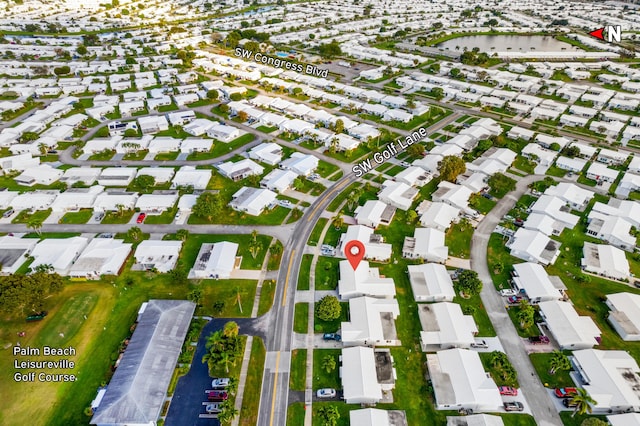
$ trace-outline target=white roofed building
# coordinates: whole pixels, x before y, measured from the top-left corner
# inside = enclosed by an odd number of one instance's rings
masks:
[[[432,228],[415,228],[413,237],[405,236],[402,252],[403,257],[411,259],[423,259],[429,262],[444,263],[448,257],[448,248],[445,244],[445,233],[440,230]]]
[[[444,265],[431,263],[417,265],[408,265],[408,269],[409,277],[415,301],[420,302],[432,302],[443,301],[451,302],[455,296],[452,279]]]
[[[134,270],[140,269],[149,271],[154,270],[160,273],[166,273],[174,269],[179,257],[183,241],[145,240],[138,245],[134,254],[135,262],[132,268]]]
[[[517,290],[526,293],[531,303],[538,303],[544,301],[563,299],[564,295],[562,291],[556,287],[543,267],[537,263],[526,262],[513,265],[514,272],[513,275],[513,282]]]
[[[193,278],[208,279],[212,278],[217,279],[229,279],[233,270],[237,268],[237,262],[236,255],[238,248],[238,244],[224,241],[217,243],[206,243],[202,244],[193,267],[189,272],[188,276],[191,280]]]
[[[427,354],[427,364],[435,395],[437,410],[450,410],[469,409],[475,412],[496,412],[502,407],[503,403],[496,384],[491,377],[484,369],[478,353],[464,349],[456,348],[438,351],[434,354]]]
[[[107,238],[94,238],[85,248],[72,266],[69,272],[69,276],[90,279],[99,279],[103,275],[118,275],[131,251],[133,245],[122,240]]]
[[[41,265],[48,265],[52,267],[51,271],[63,276],[67,276],[71,266],[75,261],[88,243],[88,239],[83,237],[73,237],[69,238],[48,238],[41,241],[36,245],[31,254],[34,259],[30,266],[31,270],[35,270]]]
[[[401,343],[396,333],[395,320],[400,313],[398,303],[396,299],[383,299],[364,296],[349,299],[349,322],[342,322],[341,326],[342,340],[344,346],[399,346]]]
[[[382,185],[382,189],[378,195],[380,200],[395,207],[405,211],[409,209],[415,198],[419,193],[418,189],[410,186],[405,183],[387,180]]]
[[[579,316],[571,303],[567,302],[554,300],[555,301],[545,301],[539,303],[541,317],[562,350],[568,350],[592,348],[595,345],[600,344],[600,338],[601,332],[591,317],[587,316]]]
[[[640,390],[637,386],[640,382],[639,367],[637,362],[627,351],[613,350],[600,350],[587,349],[573,351],[572,362],[578,373],[581,382],[576,385],[583,388],[596,403],[593,407],[594,414],[598,413],[640,411]]]
[[[347,227],[347,231],[340,237],[340,251],[343,256],[345,255],[345,247],[347,242],[355,240],[359,241],[364,245],[365,251],[364,258],[369,260],[386,261],[390,259],[392,254],[392,244],[384,243],[382,236],[378,234],[374,234],[374,229],[361,225],[351,225]]]
[[[540,231],[520,228],[508,242],[506,247],[510,248],[511,255],[529,262],[537,262],[545,265],[553,264],[557,258],[559,254],[560,243],[551,239]]]
[[[422,351],[427,352],[434,352],[442,349],[459,348],[469,348],[471,344],[475,342],[475,336],[479,332],[472,315],[464,315],[461,308],[458,304],[447,302],[440,302],[442,303],[419,304],[418,309],[422,330],[420,333],[420,339]]]
[[[387,204],[378,200],[367,200],[364,205],[356,208],[354,216],[357,224],[368,226],[375,229],[380,225],[389,225],[395,215],[396,207]]]
[[[640,341],[640,295],[627,292],[622,293],[608,294],[606,298],[606,304],[610,309],[608,320],[623,340],[628,341]]]
[[[368,261],[361,261],[355,270],[354,270],[348,260],[341,260],[339,264],[340,277],[338,281],[338,292],[341,299],[346,300],[356,297],[365,296],[384,298],[393,298],[396,293],[395,284],[392,278],[380,277],[378,268],[370,268]]]
[[[597,244],[585,242],[583,249],[583,257],[581,263],[582,268],[588,272],[602,276],[606,278],[617,280],[628,280],[631,276],[629,264],[624,251],[611,245]]]
[[[233,195],[229,206],[235,210],[246,213],[250,215],[257,216],[261,214],[266,209],[276,200],[277,194],[270,190],[263,188],[254,188],[244,186]]]

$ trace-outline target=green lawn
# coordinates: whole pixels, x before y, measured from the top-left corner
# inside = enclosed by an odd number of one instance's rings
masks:
[[[524,262],[510,255],[509,251],[505,246],[506,241],[502,235],[496,233],[492,233],[489,240],[488,247],[487,260],[491,276],[497,289],[507,288],[513,264]],[[500,273],[496,273],[493,267],[496,263],[500,263],[503,265],[503,269]]]
[[[529,356],[540,379],[545,386],[550,388],[563,387],[573,387],[575,385],[569,374],[569,371],[557,371],[552,375],[550,372],[550,362],[552,355],[551,353],[531,353]]]
[[[296,303],[295,306],[294,320],[293,331],[297,333],[306,334],[308,330],[309,303],[302,302],[300,303]]]
[[[261,391],[262,382],[266,352],[265,346],[261,338],[254,336],[252,345],[250,358],[245,385],[245,391],[240,412],[239,425],[248,426],[256,425],[257,421],[259,405],[259,399],[252,396],[259,395]]]
[[[138,151],[125,154],[123,158],[123,160],[139,161],[144,160],[144,159],[148,153],[148,150],[138,150]]]
[[[353,410],[360,409],[361,407],[355,404],[347,404],[343,402],[328,402],[330,401],[324,402],[315,402],[313,405],[313,415],[312,417],[313,421],[312,426],[326,426],[326,424],[323,420],[319,413],[320,407],[330,405],[337,407],[340,416],[335,426],[349,426],[349,416],[350,418],[349,412]]]
[[[145,224],[171,224],[175,218],[175,216],[177,213],[177,208],[174,207],[159,214],[148,214],[145,219]]]
[[[289,385],[291,390],[304,391],[306,384],[306,367],[307,349],[297,349],[292,351],[291,356],[290,379],[290,383]]]
[[[297,290],[309,290],[310,286],[310,271],[311,263],[314,255],[308,254],[304,254],[302,260],[297,283]]]
[[[66,300],[62,305],[58,314],[44,322],[42,329],[35,340],[36,346],[40,347],[47,346],[54,346],[61,347],[68,344],[76,335],[86,320],[84,318],[89,315],[98,302],[99,297],[97,293],[89,292],[77,294]]]
[[[535,163],[520,155],[519,154],[513,164],[513,168],[514,167],[529,174],[533,174],[534,172],[535,167]]]
[[[161,153],[157,154],[154,158],[154,161],[170,161],[174,160],[178,157],[179,153],[180,152],[177,151],[173,152]]]
[[[295,186],[295,190],[300,192],[309,194],[315,196],[322,194],[326,190],[325,186],[317,182],[312,181],[303,177],[297,180],[298,184]]]
[[[322,242],[323,244],[332,246],[333,247],[337,247],[340,238],[342,234],[346,232],[347,228],[347,225],[343,225],[339,228],[336,228],[332,223],[328,228],[325,234],[324,240]]]
[[[305,404],[302,402],[297,402],[289,405],[287,411],[287,426],[298,426],[304,424],[305,410]]]
[[[256,128],[256,130],[266,133],[270,133],[276,130],[278,130],[278,127],[273,127],[265,126],[261,125]]]
[[[445,243],[449,248],[449,255],[451,256],[463,258],[469,258],[470,252],[471,240],[474,230],[470,223],[462,221],[456,224],[452,224],[445,236]]]
[[[115,151],[110,150],[106,150],[106,151],[96,153],[90,156],[88,159],[92,161],[105,161],[109,160],[114,156],[115,152]]]
[[[41,223],[48,218],[52,211],[50,208],[46,210],[38,210],[32,213],[26,210],[20,211],[16,217],[11,222],[15,224],[19,223],[23,223],[27,224],[32,221],[39,222]]]
[[[232,242],[239,244],[237,256],[242,256],[241,269],[261,269],[271,238],[271,237],[263,235],[258,235],[257,237],[260,247],[254,259],[249,250],[249,244],[251,240],[251,235],[225,235],[203,234],[191,234],[184,244],[180,257],[179,263],[187,268],[191,268],[203,243],[214,243],[224,241]]]
[[[311,246],[316,246],[318,243],[321,234],[328,220],[328,219],[324,218],[320,218],[317,222],[308,240],[307,244]]]
[[[387,175],[391,176],[395,176],[399,173],[405,169],[406,168],[398,165],[396,165],[384,172]]]
[[[326,210],[331,212],[335,212],[341,204],[347,197],[349,193],[350,193],[357,188],[361,187],[361,183],[355,182],[351,184],[336,197],[333,200],[328,206]]]
[[[510,305],[507,310],[508,314],[512,321],[518,333],[522,337],[531,337],[540,335],[540,331],[535,324],[535,323],[530,326],[523,329],[520,325],[520,321],[519,321],[517,316],[520,311],[520,306],[516,305]]]
[[[459,296],[455,296],[454,302],[460,305],[464,312],[465,307],[476,310],[472,315],[478,328],[478,335],[484,337],[492,337],[497,335],[482,302],[479,295],[475,295],[465,299]]]
[[[199,152],[190,154],[187,159],[191,161],[202,160],[206,160],[216,158],[244,145],[252,141],[255,137],[253,134],[247,133],[227,143],[225,143],[218,141],[214,141],[212,149],[208,152]]]
[[[222,213],[218,215],[210,221],[206,219],[193,215],[189,216],[188,224],[223,224],[232,225],[240,223],[244,225],[273,225],[273,226],[282,224],[291,210],[278,205],[272,209],[265,211],[258,216],[251,215],[234,210],[227,206],[224,207]]]
[[[93,216],[93,209],[81,209],[76,212],[68,212],[57,222],[63,224],[83,224],[87,223],[89,219]]]
[[[134,210],[125,210],[120,213],[116,211],[106,213],[103,220],[100,222],[103,224],[127,224],[132,218],[135,212]]]
[[[313,389],[315,390],[323,388],[343,389],[339,375],[339,366],[340,364],[338,358],[341,353],[341,349],[315,349],[313,352]],[[324,357],[334,357],[336,362],[336,366],[335,370],[328,372],[322,368],[323,360]]]
[[[558,177],[563,177],[566,175],[567,171],[559,168],[554,165],[553,165],[547,170],[546,175]]]
[[[477,211],[481,214],[486,215],[497,203],[497,202],[486,198],[483,196],[476,194],[472,194],[469,200],[469,206]]]
[[[332,290],[336,288],[339,276],[339,266],[338,266],[340,259],[337,258],[320,256],[317,262],[315,272],[315,290]]]
[[[275,294],[276,284],[273,280],[265,280],[262,285],[261,290],[259,304],[258,312],[257,316],[261,316],[265,314],[270,310],[273,305],[274,298]]]
[[[322,177],[326,178],[332,174],[339,170],[339,167],[333,164],[329,163],[324,160],[319,160],[319,163],[317,168],[316,169],[316,173]]]

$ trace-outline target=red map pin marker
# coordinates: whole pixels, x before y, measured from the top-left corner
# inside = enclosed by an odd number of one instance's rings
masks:
[[[364,258],[365,252],[365,248],[362,242],[356,240],[352,240],[347,242],[345,246],[345,255],[354,270],[356,270],[360,262]]]

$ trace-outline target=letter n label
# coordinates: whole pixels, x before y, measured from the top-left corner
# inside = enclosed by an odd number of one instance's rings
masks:
[[[616,25],[614,26],[608,26],[607,28],[607,32],[608,42],[612,42],[614,41],[619,43],[621,40],[621,27],[620,25]]]

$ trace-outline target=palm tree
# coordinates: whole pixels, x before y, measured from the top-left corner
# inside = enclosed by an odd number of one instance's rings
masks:
[[[497,368],[499,367],[503,367],[505,364],[506,359],[506,355],[502,352],[498,351],[492,351],[490,357],[490,362],[492,366]]]
[[[328,373],[329,373],[335,370],[336,366],[336,361],[334,356],[330,355],[327,355],[323,357],[321,367],[324,370]]]
[[[249,250],[253,258],[255,259],[257,255],[261,248],[261,244],[260,243],[257,239],[257,235],[258,235],[256,230],[254,230],[251,234],[252,239],[251,240],[249,244]]]
[[[566,355],[556,349],[551,355],[550,364],[550,369],[549,373],[553,375],[559,370],[570,370],[571,366],[569,359]]]
[[[40,236],[43,223],[44,222],[40,219],[30,219],[27,224],[27,228],[32,229]]]
[[[218,415],[218,419],[220,423],[225,425],[230,424],[235,417],[239,414],[238,410],[233,406],[230,400],[227,400],[222,403],[222,410]]]
[[[341,214],[339,214],[333,218],[332,223],[335,229],[339,229],[343,226],[344,222],[344,220]]]
[[[239,333],[239,328],[238,324],[234,321],[228,321],[224,326],[222,331],[222,335],[226,338],[228,339],[237,337]]]
[[[133,240],[136,241],[138,241],[142,235],[142,230],[138,227],[131,227],[127,232],[127,236]]]
[[[576,394],[572,397],[571,402],[572,405],[575,405],[574,411],[571,416],[573,417],[577,414],[581,415],[592,412],[593,405],[596,405],[597,403],[587,392],[584,388],[578,388]]]
[[[184,241],[188,238],[189,234],[189,231],[185,229],[179,229],[176,233],[176,237],[182,241]]]
[[[115,206],[118,212],[118,216],[121,217],[123,216],[125,206],[122,204],[116,204],[116,206]]]
[[[226,373],[229,373],[229,365],[234,363],[234,359],[229,352],[222,352],[220,355],[220,364],[224,365]]]

